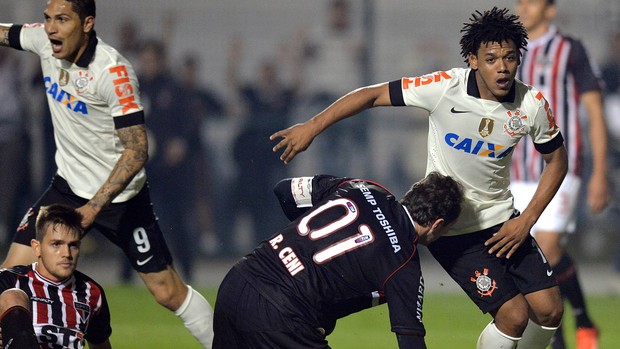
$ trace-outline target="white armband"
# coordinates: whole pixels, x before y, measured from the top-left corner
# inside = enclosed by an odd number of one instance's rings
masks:
[[[311,191],[312,191],[312,177],[296,177],[291,180],[291,193],[293,197],[298,208],[307,207],[311,207],[312,205]]]

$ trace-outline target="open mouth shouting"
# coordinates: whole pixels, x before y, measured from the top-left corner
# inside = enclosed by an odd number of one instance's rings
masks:
[[[62,49],[63,44],[61,40],[55,39],[50,39],[50,41],[53,53],[56,55],[60,53]]]

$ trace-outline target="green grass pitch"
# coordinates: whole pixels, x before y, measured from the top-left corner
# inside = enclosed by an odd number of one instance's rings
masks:
[[[106,294],[111,308],[113,332],[111,340],[114,349],[137,348],[166,349],[170,348],[201,349],[199,345],[182,325],[175,315],[156,304],[145,288],[132,286],[106,287]],[[424,320],[427,331],[427,346],[431,349],[475,348],[478,335],[490,320],[490,316],[484,315],[462,294],[447,294],[427,293],[425,297],[424,310]],[[387,307],[380,306],[353,315],[339,321],[335,331],[328,339],[331,347],[335,349],[360,349],[397,348],[395,336],[390,330]],[[591,314],[602,332],[600,348],[606,349],[620,348],[620,297],[606,296],[592,296],[587,298]],[[570,348],[574,348],[574,332],[572,319],[569,315],[565,320],[565,333]],[[216,289],[199,289],[213,305],[214,304]]]

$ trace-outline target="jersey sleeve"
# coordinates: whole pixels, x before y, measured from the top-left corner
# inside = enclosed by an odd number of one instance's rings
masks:
[[[530,130],[530,135],[534,143],[536,149],[543,154],[547,154],[552,152],[563,145],[563,138],[558,127],[553,113],[548,102],[542,94],[541,92],[537,92],[535,96],[537,108],[536,109]]]
[[[391,102],[393,106],[412,106],[421,108],[430,112],[435,109],[446,90],[451,80],[455,77],[453,71],[441,71],[417,77],[404,77],[399,80],[389,81],[389,90]]]
[[[132,67],[128,62],[118,61],[117,64],[106,67],[100,74],[99,90],[103,98],[109,106],[112,118],[114,118],[115,128],[122,128],[145,123],[144,114],[139,92],[139,85],[137,77]]]
[[[0,294],[5,291],[7,290],[15,287],[16,275],[8,270],[9,269],[0,269]]]
[[[34,53],[40,55],[46,45],[49,45],[49,40],[45,32],[43,24],[39,23],[33,24],[25,24],[21,25],[17,24],[11,26],[9,32],[9,42],[10,46],[16,49]]]
[[[602,84],[600,79],[595,72],[584,45],[578,40],[573,40],[571,45],[570,62],[570,68],[575,78],[575,79],[579,93],[583,93],[589,91],[598,91],[602,90]]]
[[[106,297],[103,288],[99,287],[101,292],[101,305],[97,311],[92,316],[90,320],[84,337],[89,342],[95,344],[100,344],[107,340],[111,335],[112,331],[110,323],[110,312]]]
[[[425,329],[422,320],[422,308],[424,292],[424,285],[419,260],[419,256],[416,252],[411,261],[403,267],[389,279],[385,283],[384,295],[389,309],[389,314],[392,331],[400,335],[421,337],[425,337]]]
[[[313,177],[297,177],[284,179],[278,182],[274,188],[274,192],[278,199],[282,209],[289,220],[293,221],[311,208],[315,204],[321,201],[336,190],[339,185],[344,182],[350,180],[349,178],[326,175],[318,175]]]

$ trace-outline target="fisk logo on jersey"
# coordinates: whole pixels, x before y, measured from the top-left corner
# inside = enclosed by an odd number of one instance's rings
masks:
[[[465,137],[461,137],[455,133],[449,133],[444,137],[445,143],[456,150],[459,150],[469,154],[486,157],[501,159],[509,154],[513,147],[506,147],[501,145]]]
[[[555,133],[558,128],[552,111],[548,102],[544,97],[541,92],[538,92],[537,96],[536,94],[536,99],[544,101],[544,108],[547,114],[547,119],[549,123],[549,130],[550,128],[549,134],[552,135]]]
[[[75,97],[64,90],[60,88],[59,83],[53,82],[50,76],[44,76],[44,83],[47,93],[52,97],[54,101],[65,105],[68,109],[73,111],[84,115],[88,115],[88,109],[85,103],[81,101],[77,101]]]
[[[413,87],[417,87],[427,85],[434,83],[439,82],[444,79],[453,79],[446,71],[441,71],[429,74],[418,77],[412,78],[402,78],[403,89],[408,89],[413,86]]]
[[[129,111],[133,109],[138,110],[139,108],[135,100],[134,92],[134,88],[130,81],[126,66],[120,65],[109,69],[110,73],[115,75],[119,78],[113,80],[116,95],[119,97],[119,103],[123,106],[122,114],[125,114]]]

